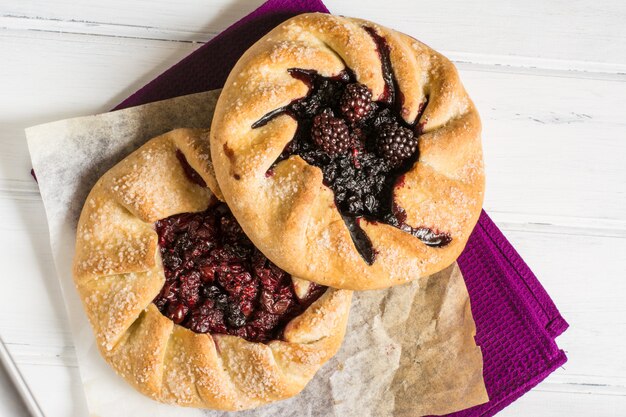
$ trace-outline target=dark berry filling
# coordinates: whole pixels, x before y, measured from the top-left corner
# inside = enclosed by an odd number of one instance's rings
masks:
[[[451,242],[449,234],[437,232],[427,227],[414,228],[406,224],[406,214],[394,204],[393,191],[399,180],[419,159],[418,144],[420,125],[406,123],[400,115],[403,99],[392,69],[388,43],[372,28],[365,27],[375,42],[379,53],[385,86],[382,96],[374,102],[368,86],[358,83],[353,73],[348,68],[335,77],[323,77],[315,71],[293,68],[289,73],[309,86],[308,94],[284,107],[272,111],[253,124],[253,128],[261,127],[280,114],[288,114],[298,122],[298,127],[293,139],[285,148],[275,164],[293,155],[298,155],[308,163],[321,169],[324,177],[324,184],[334,192],[335,202],[350,232],[356,248],[366,262],[372,265],[376,255],[370,240],[360,226],[360,219],[386,223],[411,234],[430,246],[441,247]],[[425,102],[415,120],[419,120],[426,103]],[[273,166],[266,174],[269,178],[273,173]]]
[[[300,299],[295,293],[291,276],[270,262],[252,243],[244,233],[225,203],[216,202],[203,212],[178,214],[155,222],[166,281],[154,302],[158,309],[171,320],[198,333],[216,333],[236,335],[254,342],[265,342],[280,338],[285,325],[293,318],[299,315],[324,293],[327,288],[311,283],[306,298]],[[190,180],[201,180],[200,176],[189,165],[180,152],[178,157]]]

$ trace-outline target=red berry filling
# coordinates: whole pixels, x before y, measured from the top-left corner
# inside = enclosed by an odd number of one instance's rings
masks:
[[[357,82],[353,73],[348,69],[334,77],[324,77],[312,70],[292,69],[288,73],[310,86],[308,94],[284,107],[272,111],[253,124],[253,128],[265,125],[273,118],[281,114],[288,114],[298,121],[298,128],[293,139],[286,147],[275,164],[293,155],[298,155],[311,165],[319,167],[324,174],[324,184],[334,192],[335,203],[345,222],[357,250],[368,264],[373,264],[376,254],[368,237],[359,226],[360,219],[386,223],[411,234],[430,246],[441,247],[451,242],[449,234],[435,232],[427,227],[414,228],[405,224],[406,216],[398,216],[399,211],[394,208],[393,193],[397,180],[409,170],[419,158],[418,145],[420,125],[406,123],[400,115],[403,99],[393,72],[388,44],[374,29],[365,27],[375,42],[380,57],[385,89],[381,97],[374,101],[368,87]],[[415,120],[420,119],[424,106]]]
[[[161,291],[153,302],[162,313],[173,321],[197,333],[219,333],[239,336],[253,342],[265,342],[280,338],[286,324],[305,310],[326,291],[326,287],[312,283],[305,298],[301,299],[295,294],[291,276],[268,260],[252,243],[244,233],[226,204],[217,202],[203,212],[178,214],[155,222],[166,281]],[[180,152],[178,157],[189,179],[199,183],[201,179]]]

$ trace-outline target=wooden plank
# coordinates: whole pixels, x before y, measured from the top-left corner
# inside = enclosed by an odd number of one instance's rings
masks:
[[[508,65],[620,73],[626,69],[626,29],[623,24],[626,14],[626,5],[620,0],[595,1],[592,8],[584,1],[555,0],[548,2],[537,0],[503,3],[497,0],[485,0],[478,8],[474,3],[457,0],[442,2],[427,0],[417,4],[410,2],[394,2],[393,7],[377,0],[350,1],[328,0],[327,5],[333,13],[370,19],[408,33],[460,60],[471,62],[495,62]],[[64,30],[82,33],[110,34],[122,36],[201,41],[217,33],[261,4],[262,0],[232,2],[228,0],[193,0],[182,3],[177,2],[157,1],[151,3],[114,0],[104,3],[91,0],[76,3],[70,0],[32,0],[28,2],[9,0],[0,5],[0,13],[5,17],[3,26],[27,26],[40,31],[44,19],[46,30]],[[7,22],[26,17],[32,22]]]
[[[0,264],[3,268],[3,289],[0,293],[0,303],[3,307],[0,319],[0,327],[3,339],[9,344],[25,345],[35,349],[40,346],[43,353],[34,353],[32,357],[42,354],[62,355],[67,348],[72,346],[72,341],[63,300],[50,250],[46,219],[42,203],[34,199],[11,199],[4,195],[0,195],[0,212],[5,220],[0,228]]]
[[[626,340],[626,307],[623,302],[623,295],[626,291],[626,282],[623,278],[624,268],[622,255],[626,250],[626,239],[600,236],[566,235],[555,233],[543,233],[535,231],[511,231],[504,229],[504,233],[538,277],[559,308],[566,320],[570,323],[570,327],[558,340],[559,345],[565,350],[569,358],[568,362],[551,377],[551,382],[568,384],[588,383],[613,385],[626,387],[626,360],[623,354],[623,345],[621,341]]]
[[[46,416],[50,417],[73,416],[77,417],[88,416],[89,414],[86,407],[82,381],[81,381],[78,368],[53,366],[47,366],[24,364],[20,364],[20,369],[23,374]],[[28,414],[22,414],[26,417]]]
[[[0,66],[0,124],[0,147],[0,189],[30,192],[38,190],[30,177],[30,161],[23,131],[26,127],[58,119],[107,111],[137,89],[154,78],[195,49],[198,45],[103,37],[0,30],[0,57],[12,57]]]
[[[0,369],[0,386],[4,388],[0,390],[0,416],[24,416],[28,415],[28,411],[24,404],[21,402],[19,393],[13,386],[11,380],[4,370],[5,369]]]
[[[499,413],[498,417],[570,417],[623,417],[626,409],[626,396],[621,396],[567,392],[554,392],[535,389]]]
[[[462,66],[460,72],[465,85],[478,108],[483,122],[483,139],[487,172],[487,188],[485,208],[494,212],[521,213],[528,215],[527,221],[534,221],[531,215],[544,215],[575,218],[590,218],[612,220],[622,228],[626,203],[626,166],[623,162],[626,155],[626,124],[621,113],[620,97],[626,97],[626,83],[613,80],[580,79],[528,73],[487,72]]]

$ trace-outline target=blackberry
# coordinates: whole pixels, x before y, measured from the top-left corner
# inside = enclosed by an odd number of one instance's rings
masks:
[[[348,127],[344,120],[336,117],[330,109],[325,109],[323,112],[315,116],[311,130],[311,136],[316,145],[317,145],[329,155],[335,155],[344,153],[350,148],[352,141]]]
[[[340,108],[343,115],[350,123],[354,124],[369,116],[373,112],[375,105],[372,101],[372,94],[370,89],[366,85],[359,83],[353,83],[347,85],[340,100]]]
[[[377,150],[380,156],[384,158],[394,167],[399,167],[405,161],[413,156],[417,150],[418,140],[414,135],[413,131],[394,122],[382,126],[378,133],[377,146]]]

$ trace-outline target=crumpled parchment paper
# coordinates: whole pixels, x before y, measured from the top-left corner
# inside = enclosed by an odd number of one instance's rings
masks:
[[[340,352],[322,368],[301,394],[294,398],[238,414],[244,416],[318,416],[365,417],[443,415],[489,401],[483,382],[481,351],[474,343],[475,326],[471,312],[468,293],[457,263],[439,273],[392,289],[355,293],[346,336]],[[58,276],[66,303],[90,415],[100,417],[141,416],[215,416],[232,414],[205,410],[188,409],[160,404],[138,393],[113,371],[99,355],[93,334],[74,286],[71,271],[77,221],[87,194],[101,175],[148,139],[178,127],[210,128],[211,117],[220,90],[216,90],[172,99],[114,112],[59,121],[29,128],[26,133],[34,169],[36,173],[49,224],[51,245]]]

